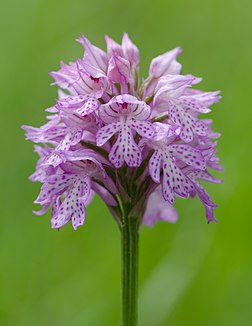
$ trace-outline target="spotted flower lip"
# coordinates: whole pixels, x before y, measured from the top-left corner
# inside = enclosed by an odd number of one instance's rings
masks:
[[[35,143],[35,151],[39,156],[35,172],[31,175],[30,180],[42,183],[41,191],[34,203],[42,205],[42,210],[33,213],[40,215],[52,208],[51,228],[60,228],[71,221],[74,229],[84,224],[86,216],[86,208],[96,193],[101,197],[118,223],[123,223],[122,205],[126,205],[130,215],[139,216],[142,223],[152,226],[157,220],[175,222],[178,216],[174,204],[176,198],[198,197],[204,205],[207,222],[216,221],[214,210],[217,206],[201,184],[201,180],[217,184],[223,182],[210,174],[209,169],[222,171],[216,148],[220,134],[212,130],[212,120],[200,117],[211,111],[211,106],[221,100],[220,91],[203,91],[196,88],[202,79],[190,74],[182,75],[182,65],[177,60],[182,51],[179,46],[151,60],[148,77],[140,83],[139,65],[140,51],[125,32],[120,44],[105,35],[106,51],[95,46],[83,35],[76,40],[85,48],[83,56],[67,64],[61,62],[59,70],[50,73],[58,87],[58,97],[53,105],[45,110],[50,114],[45,124],[38,128],[25,125],[26,138]]]
[[[139,166],[141,163],[141,151],[135,141],[133,132],[135,132],[143,137],[150,138],[154,135],[154,130],[151,123],[146,120],[150,117],[151,109],[145,102],[137,100],[138,99],[130,95],[120,95],[111,99],[111,101],[101,106],[99,112],[100,117],[103,122],[108,124],[99,130],[96,136],[97,140],[97,145],[100,146],[104,145],[111,137],[118,133],[117,139],[116,140],[110,151],[109,156],[110,161],[118,168],[122,166],[125,160],[128,166],[133,167]]]

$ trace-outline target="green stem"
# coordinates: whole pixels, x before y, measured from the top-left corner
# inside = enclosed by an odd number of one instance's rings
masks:
[[[121,227],[121,239],[122,255],[121,260],[122,276],[122,284],[121,282],[122,290],[122,326],[137,326],[138,294],[138,250],[139,228],[139,218],[125,216],[123,225]]]

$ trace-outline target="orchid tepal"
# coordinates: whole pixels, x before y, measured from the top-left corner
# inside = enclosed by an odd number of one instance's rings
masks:
[[[121,44],[106,36],[106,51],[95,46],[83,35],[77,40],[84,48],[83,56],[68,64],[61,62],[59,71],[49,73],[54,79],[53,85],[58,86],[58,96],[52,106],[46,109],[48,121],[40,127],[23,126],[27,138],[36,144],[35,151],[40,156],[35,171],[29,180],[41,182],[43,186],[35,202],[43,207],[33,213],[40,215],[51,209],[52,213],[51,224],[52,228],[60,229],[70,221],[75,230],[84,224],[86,217],[86,208],[91,202],[95,194],[101,197],[119,226],[122,237],[122,282],[123,326],[137,326],[137,241],[141,224],[152,226],[158,221],[177,222],[178,214],[175,207],[176,197],[185,198],[198,198],[204,206],[207,222],[216,221],[214,210],[217,206],[203,187],[201,180],[213,183],[222,182],[210,173],[209,169],[221,171],[216,148],[220,134],[212,131],[212,121],[204,118],[211,110],[211,106],[220,100],[219,91],[203,91],[196,88],[202,79],[190,74],[181,74],[182,66],[177,59],[183,50],[178,47],[158,56],[151,61],[147,79],[140,78],[139,71],[140,54],[137,47],[125,32]]]

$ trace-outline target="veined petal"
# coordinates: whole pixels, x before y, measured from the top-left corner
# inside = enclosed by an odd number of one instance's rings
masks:
[[[99,79],[101,78],[105,78],[106,76],[105,72],[98,67],[90,64],[88,58],[89,58],[89,54],[86,54],[85,56],[85,60],[79,59],[77,59],[77,67],[79,71],[81,76],[85,76],[85,75],[90,79],[89,82],[92,85],[93,91],[99,88],[97,84],[99,84]],[[96,96],[97,98],[100,96]]]
[[[109,61],[108,70],[107,74],[109,79],[114,83],[125,84],[129,83],[130,82],[132,78],[129,61],[115,54],[113,54],[113,55]]]
[[[105,122],[105,123],[109,123],[117,121],[122,117],[127,117],[131,116],[136,120],[142,121],[146,120],[150,117],[151,113],[151,109],[149,105],[142,101],[139,101],[136,97],[126,94],[120,95],[113,98],[106,104],[100,106],[99,113],[101,120]]]
[[[151,107],[144,102],[143,101],[139,101],[138,104],[132,104],[132,111],[131,116],[134,117],[135,120],[143,121],[148,119],[150,117],[151,113]]]
[[[102,71],[106,72],[107,68],[107,56],[105,52],[99,48],[91,44],[89,40],[82,35],[81,37],[76,40],[83,45],[85,51],[84,56],[85,59],[85,54],[88,54],[87,61],[87,62],[96,67],[99,67]]]
[[[169,99],[170,97],[175,98],[182,96],[186,89],[191,87],[191,85],[199,83],[201,80],[201,78],[196,77],[192,75],[167,75],[159,79],[157,85],[155,89],[155,96],[153,101],[154,105],[155,105],[160,96],[165,99],[165,98]]]
[[[133,63],[136,67],[139,63],[139,59],[140,55],[139,54],[139,50],[135,44],[131,41],[127,33],[124,33],[122,40],[122,48],[124,55],[132,65]]]
[[[102,121],[106,123],[113,123],[118,121],[119,119],[118,106],[115,106],[111,101],[104,105],[101,105],[99,109],[99,115]]]
[[[110,57],[114,54],[118,54],[116,55],[123,57],[123,54],[122,47],[116,42],[107,35],[106,34],[105,39],[107,46],[107,52],[109,57]]]
[[[64,89],[66,89],[72,93],[70,94],[73,94],[73,90],[71,86],[76,80],[78,78],[78,74],[76,66],[76,63],[70,62],[70,64],[68,65],[63,62],[61,62],[59,71],[55,72],[51,72],[48,74],[54,78],[55,82],[53,85],[56,84],[61,88]]]
[[[179,74],[181,70],[182,65],[176,61],[177,56],[182,52],[181,48],[178,47],[157,57],[152,60],[150,66],[149,74],[150,76],[154,76],[155,78],[159,78],[162,76],[169,74]]]

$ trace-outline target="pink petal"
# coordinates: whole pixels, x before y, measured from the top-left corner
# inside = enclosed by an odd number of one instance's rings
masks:
[[[42,208],[40,209],[42,210],[37,211],[33,210],[32,212],[36,215],[40,216],[46,213],[49,208],[50,208],[51,204],[51,202],[43,204]]]
[[[181,48],[178,47],[157,57],[152,60],[150,66],[149,75],[156,77],[154,78],[159,78],[162,76],[169,74],[179,74],[181,70],[181,64],[176,61],[177,56],[182,52]]]
[[[118,54],[116,55],[123,57],[123,51],[120,45],[112,39],[107,35],[106,34],[105,39],[107,46],[107,52],[110,58],[113,54]]]
[[[99,67],[102,71],[106,72],[107,68],[107,56],[105,52],[99,48],[91,44],[89,40],[82,35],[77,41],[82,44],[85,50],[84,57],[84,59],[86,54],[88,55],[87,60],[88,63],[95,67]]]
[[[78,226],[82,225],[85,219],[86,211],[85,203],[89,196],[91,188],[91,181],[89,177],[78,177],[75,181],[68,194],[59,208],[55,212],[51,221],[52,225],[52,228],[59,228],[66,224],[68,221],[72,220],[73,228],[76,230]]]
[[[120,122],[115,122],[103,127],[97,132],[96,136],[96,140],[97,146],[102,146],[116,133],[122,128],[122,126]]]
[[[148,138],[152,138],[155,132],[154,128],[152,124],[152,123],[144,121],[137,121],[134,120],[130,121],[130,127],[136,131],[137,133],[143,137]]]
[[[117,169],[123,165],[124,161],[126,162],[128,166],[133,167],[139,166],[141,163],[142,158],[140,149],[138,147],[135,142],[131,131],[129,127],[125,124],[122,129],[118,135],[118,137],[110,152],[109,157],[110,160],[114,165]]]
[[[58,174],[60,175],[55,175],[49,176],[44,184],[42,185],[40,193],[38,197],[35,202],[35,203],[39,203],[41,204],[45,202],[48,202],[52,197],[56,195],[61,194],[72,184],[75,182],[77,176],[72,174],[68,175],[69,174]]]
[[[134,119],[141,121],[147,120],[150,116],[151,114],[151,110],[150,106],[145,103],[146,102],[140,101],[136,104],[132,104],[131,107],[131,116],[135,118]]]
[[[200,113],[209,113],[211,110],[207,108],[206,104],[202,103],[201,102],[196,100],[195,98],[191,97],[181,97],[179,100],[180,104],[186,109],[190,109]]]
[[[194,134],[201,135],[206,135],[206,129],[207,129],[204,123],[191,115],[182,107],[178,105],[171,101],[169,103],[169,110],[168,110],[170,117],[174,124],[175,124],[181,127],[180,138],[186,142],[190,142],[193,140],[193,136]]]
[[[160,183],[160,177],[162,158],[162,152],[161,154],[159,150],[156,150],[152,156],[149,161],[149,171],[150,175],[154,182],[159,183]]]
[[[72,220],[73,228],[76,230],[78,226],[83,225],[85,219],[86,213],[86,208],[84,204],[81,200],[82,199],[74,198],[70,195],[66,197],[64,201],[60,206],[58,210],[52,218],[51,221],[52,228],[59,228],[63,226],[69,222],[71,220]]]
[[[149,197],[145,213],[143,219],[143,223],[147,225],[148,226],[152,226],[159,220],[167,222],[173,223],[177,222],[178,216],[177,212],[173,205],[172,206],[169,202],[165,201],[162,195],[161,187],[158,187]]]
[[[139,63],[139,59],[140,55],[139,54],[139,50],[136,46],[130,39],[127,33],[124,33],[122,41],[122,47],[124,55],[129,61],[130,63],[135,65],[136,67]]]
[[[129,61],[125,59],[115,54],[114,54],[109,61],[108,71],[107,73],[108,77],[113,83],[126,84],[130,82],[132,78]]]
[[[92,97],[93,98],[89,98],[80,108],[76,109],[76,113],[80,114],[82,116],[88,115],[97,110],[100,104],[98,100]]]
[[[182,160],[182,161],[196,169],[205,170],[206,168],[206,163],[202,154],[200,151],[188,145],[180,145],[182,144],[177,145],[173,144],[174,145],[169,145],[169,152],[175,157]]]

